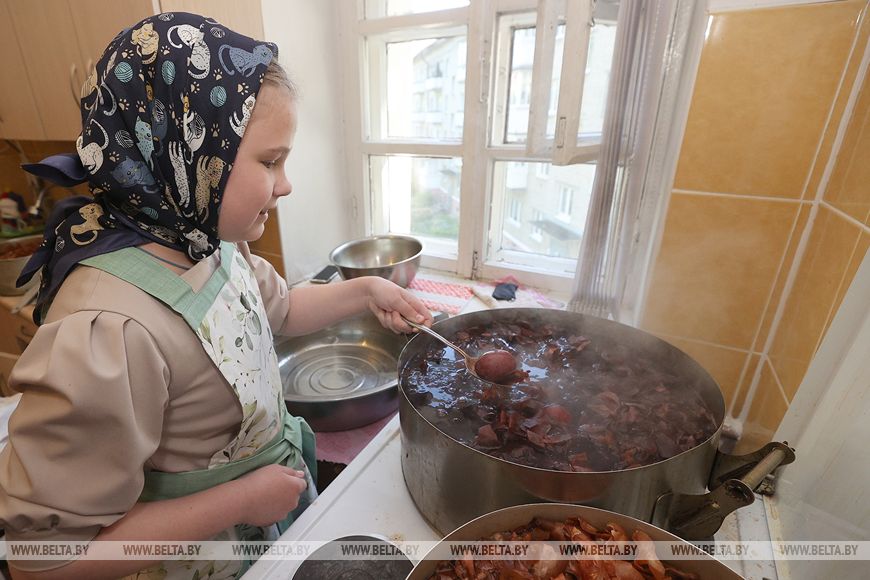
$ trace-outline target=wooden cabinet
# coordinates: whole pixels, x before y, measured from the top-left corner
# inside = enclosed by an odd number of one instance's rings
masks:
[[[45,138],[41,120],[37,109],[15,29],[10,19],[10,15],[6,0],[1,0],[0,5],[0,51],[4,61],[0,78],[0,138],[9,139],[36,140]]]
[[[85,76],[89,75],[95,64],[101,57],[109,42],[122,30],[135,24],[150,15],[154,14],[154,6],[151,0],[113,0],[109,2],[102,0],[68,0],[72,9],[73,21],[78,41],[79,49],[85,64]]]
[[[15,394],[8,385],[8,380],[14,366],[18,360],[18,356],[7,353],[0,352],[0,397],[6,397]]]
[[[67,0],[7,0],[12,22],[19,34],[18,39],[30,80],[35,101],[41,117],[46,138],[52,140],[74,140],[81,131],[81,120],[78,104],[78,95],[81,84],[78,80],[84,81],[83,64],[75,32],[71,24],[71,12]]]
[[[193,13],[212,18],[235,31],[256,39],[263,39],[263,22],[261,0],[160,0],[161,12],[171,12],[176,11]]]
[[[0,351],[16,355],[20,355],[30,342],[34,335],[37,327],[32,321],[33,306],[29,306],[16,314],[12,314],[11,309],[19,302],[20,296],[2,296],[0,300]]]
[[[108,2],[93,0],[4,0],[8,7],[11,22],[18,34],[18,41],[46,138],[52,140],[75,140],[81,131],[81,117],[79,105],[80,90],[89,73],[86,65],[98,59],[106,45],[120,31],[154,12],[151,0],[128,0]],[[5,69],[3,83],[7,82]]]
[[[113,0],[0,0],[0,53],[5,58],[0,74],[0,138],[36,140],[42,139],[67,141],[76,139],[82,130],[79,103],[81,87],[108,44],[117,33],[153,13],[158,5],[162,11],[185,11],[209,16],[235,30],[255,38],[263,38],[261,0]]]

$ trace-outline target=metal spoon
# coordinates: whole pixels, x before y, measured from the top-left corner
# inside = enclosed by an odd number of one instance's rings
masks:
[[[505,356],[502,353],[506,354],[513,359],[513,355],[501,349],[487,352],[477,357],[472,357],[461,348],[444,337],[432,329],[414,322],[402,316],[402,319],[411,326],[421,331],[426,333],[453,349],[464,358],[467,371],[477,378],[485,382],[495,384],[502,386],[509,386],[479,375],[477,369],[477,365],[483,360],[494,356],[498,357]],[[506,373],[498,378],[503,378],[511,373]],[[514,369],[512,371],[516,368],[516,362],[514,358]]]

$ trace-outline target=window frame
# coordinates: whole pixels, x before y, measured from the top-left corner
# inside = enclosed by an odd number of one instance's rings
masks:
[[[510,275],[520,275],[526,284],[565,293],[571,291],[577,260],[504,250],[498,252],[500,259],[489,257],[500,244],[501,233],[491,231],[493,221],[504,215],[503,196],[494,196],[495,164],[501,162],[559,163],[553,155],[541,154],[530,155],[526,143],[515,145],[497,145],[492,142],[493,111],[488,98],[496,89],[492,63],[499,15],[538,10],[538,0],[470,0],[469,6],[438,11],[364,19],[364,0],[357,0],[355,10],[338,10],[342,31],[342,50],[351,57],[342,59],[347,85],[343,91],[351,210],[357,236],[386,230],[384,200],[372,191],[368,158],[372,155],[406,155],[430,157],[459,157],[463,160],[460,184],[460,227],[455,254],[442,244],[423,238],[426,250],[421,262],[423,267],[452,272],[461,277],[495,279]],[[375,98],[382,106],[385,101],[373,92],[370,79],[362,72],[375,65],[384,79],[387,73],[367,45],[367,37],[377,36],[400,40],[431,37],[458,27],[466,27],[466,69],[464,118],[462,140],[454,143],[419,140],[373,139],[368,112]],[[587,144],[578,143],[584,161],[598,153]],[[576,62],[563,60],[563,68],[576,66]],[[383,123],[382,116],[373,116],[371,123]],[[592,0],[582,0],[583,7],[591,7]],[[575,114],[580,118],[579,94]],[[576,150],[569,160],[578,161]],[[543,131],[546,132],[546,109]],[[560,102],[559,111],[566,105]]]

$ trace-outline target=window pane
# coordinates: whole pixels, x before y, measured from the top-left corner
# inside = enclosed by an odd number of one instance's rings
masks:
[[[530,27],[512,29],[511,40],[511,53],[507,114],[504,143],[525,143],[527,136],[532,79],[532,72],[535,44],[535,27]]]
[[[563,59],[566,25],[560,23],[557,27],[554,42],[554,54],[550,96],[548,108],[548,112],[546,134],[547,138],[552,139],[555,137],[555,130],[560,87],[561,73]]]
[[[407,234],[448,241],[455,252],[459,230],[461,158],[432,158],[401,156],[370,156],[370,174],[372,194],[376,200],[376,207],[382,208],[378,217],[384,222],[383,227],[390,233]]]
[[[600,134],[602,130],[616,33],[616,23],[596,20],[591,30],[580,115],[578,137]]]
[[[496,254],[493,258],[500,259],[499,252],[507,250],[558,258],[577,258],[588,212],[595,171],[595,164],[583,164],[567,166],[553,166],[544,163],[512,162],[495,162],[493,181],[494,207],[501,207],[500,215],[493,215],[491,239],[495,241]]]
[[[366,0],[365,4],[366,10],[366,18],[374,18],[443,10],[467,6],[470,2],[467,0]]]
[[[466,36],[452,37],[387,43],[387,137],[444,140],[461,140],[463,128],[466,49]]]

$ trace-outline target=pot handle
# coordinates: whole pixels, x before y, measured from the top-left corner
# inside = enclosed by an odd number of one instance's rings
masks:
[[[710,480],[710,492],[698,495],[669,492],[659,497],[654,508],[652,523],[686,540],[709,540],[720,527],[726,516],[738,509],[755,502],[754,491],[769,474],[782,465],[792,463],[795,458],[794,450],[785,443],[771,442],[755,452],[741,456],[718,453]]]

